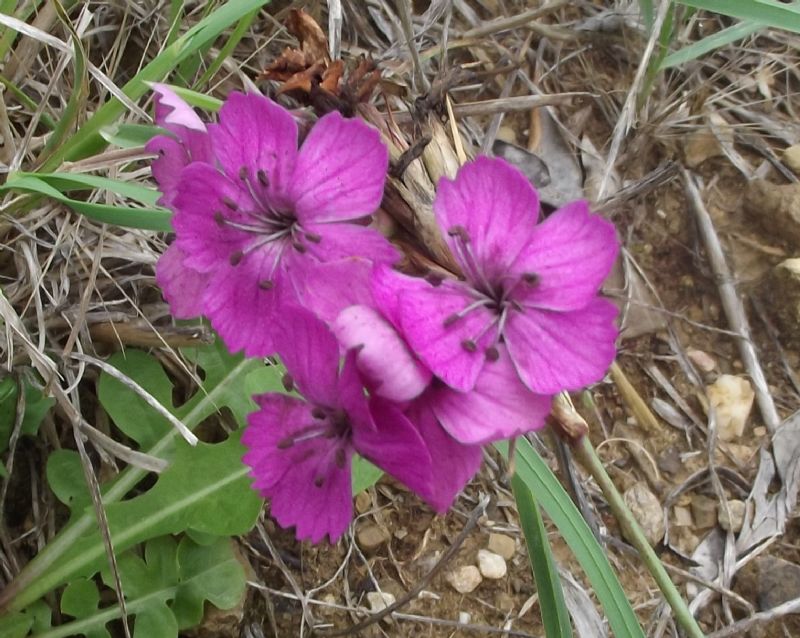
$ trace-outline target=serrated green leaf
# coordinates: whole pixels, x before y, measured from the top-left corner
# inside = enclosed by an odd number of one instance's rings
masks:
[[[228,609],[239,603],[245,591],[246,581],[244,569],[235,556],[232,539],[218,537],[211,546],[199,546],[185,535],[178,544],[169,535],[149,541],[146,545],[144,560],[132,551],[123,553],[117,560],[128,613],[134,617],[134,635],[143,638],[177,638],[180,627],[195,626],[202,617],[205,600],[222,609]],[[34,638],[62,638],[89,633],[105,627],[108,622],[120,618],[121,612],[117,604],[97,611],[91,615],[38,634]],[[108,586],[111,579],[107,569],[104,574],[104,581]],[[180,625],[180,618],[187,624]]]
[[[605,551],[599,544],[569,496],[552,472],[527,440],[520,437],[517,441],[516,471],[519,477],[534,494],[556,526],[586,574],[598,599],[603,607],[614,635],[629,638],[644,638],[644,633],[619,581],[607,558]],[[500,442],[494,445],[504,454],[508,454],[508,443]]]
[[[115,378],[106,374],[101,374],[98,386],[98,397],[101,404],[119,429],[138,443],[141,449],[149,449],[166,435],[173,426],[138,394]],[[131,349],[117,353],[109,358],[108,362],[136,382],[147,391],[165,407],[173,413],[172,397],[173,385],[160,363],[152,356],[141,351]]]
[[[49,606],[43,601],[38,601],[21,612],[17,612],[6,614],[0,617],[0,635],[3,638],[23,638],[29,635],[30,632],[36,633],[45,631],[50,627],[52,612]]]
[[[28,606],[53,588],[83,574],[96,555],[89,561],[75,552],[75,547],[85,547],[86,537],[96,533],[96,519],[93,511],[89,509],[72,520],[22,571],[0,594],[0,605],[12,611],[17,611]],[[245,408],[246,401],[242,397],[242,383],[250,373],[265,367],[262,362],[255,360],[244,360],[241,356],[228,354],[221,345],[193,349],[193,358],[202,364],[205,375],[203,386],[191,399],[177,409],[176,414],[190,430],[223,407],[236,406],[230,409],[237,418],[244,419],[244,414],[252,408]],[[105,504],[120,503],[148,473],[138,467],[128,467],[109,486],[103,486],[103,499]],[[179,435],[172,429],[146,452],[151,455],[168,460],[172,458]],[[237,460],[238,468],[243,474],[237,479],[249,485],[244,466]],[[194,475],[202,476],[203,472],[197,472],[198,465],[194,465]],[[278,368],[269,367],[280,380]],[[254,493],[247,488],[247,499]]]
[[[61,612],[80,620],[84,620],[97,615],[100,596],[96,585],[93,581],[85,579],[78,579],[68,584],[62,595],[61,602]],[[84,632],[85,638],[110,638],[110,635],[103,622],[88,628]]]
[[[18,392],[18,382],[13,378],[9,376],[0,381],[0,455],[7,450],[16,419]],[[21,425],[21,434],[34,436],[45,416],[54,403],[52,398],[44,395],[40,390],[27,381],[22,381],[25,393],[25,408]],[[0,464],[0,475],[4,475],[5,471],[4,465]]]
[[[48,483],[56,498],[70,509],[74,515],[83,513],[91,503],[91,499],[86,484],[81,462],[78,453],[72,450],[60,449],[52,452],[47,459],[46,472]]]
[[[352,490],[354,496],[374,485],[383,475],[383,471],[362,457],[354,455],[352,462]]]
[[[157,601],[137,614],[134,624],[133,633],[133,638],[175,638],[178,636],[179,628],[176,617],[172,610],[163,602]]]

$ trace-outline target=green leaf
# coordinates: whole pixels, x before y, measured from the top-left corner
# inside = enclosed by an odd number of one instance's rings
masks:
[[[201,92],[196,91],[179,85],[168,85],[175,93],[185,101],[192,106],[200,108],[206,111],[215,112],[219,111],[222,106],[223,101],[219,99]]]
[[[131,499],[105,505],[106,513],[113,546],[117,552],[121,552],[141,542],[166,534],[176,534],[190,528],[209,534],[224,536],[243,534],[252,528],[262,508],[262,501],[251,487],[247,467],[240,462],[244,451],[237,432],[227,440],[218,444],[199,443],[195,448],[183,442],[178,445],[171,465],[161,474],[153,487],[142,494]],[[99,530],[96,526],[85,533],[64,552],[58,563],[38,579],[37,588],[49,590],[80,576],[89,577],[102,568],[106,560],[103,542]]]
[[[109,144],[123,148],[135,148],[142,147],[154,137],[159,134],[163,134],[164,130],[157,126],[152,125],[140,124],[121,123],[108,126],[101,129],[99,133]]]
[[[796,1],[788,5],[777,0],[677,0],[682,4],[693,7],[748,21],[757,22],[776,28],[800,33],[800,5]]]
[[[616,636],[628,638],[644,638],[644,633],[619,581],[609,562],[605,551],[599,544],[582,516],[556,477],[527,440],[520,437],[517,441],[517,475],[537,497],[543,508],[555,524],[586,574],[598,599],[603,607],[612,630]],[[495,445],[506,456],[509,447],[505,441]]]
[[[130,181],[118,180],[92,174],[80,173],[28,173],[20,171],[10,175],[3,189],[13,188],[17,179],[29,177],[43,181],[63,194],[72,191],[92,190],[99,189],[108,191],[133,200],[143,204],[153,206],[161,196],[160,192],[153,188]]]
[[[765,27],[764,23],[752,21],[745,21],[717,32],[675,52],[668,55],[661,61],[659,68],[661,70],[681,65],[687,62],[698,58],[707,53],[749,36]]]
[[[61,612],[77,619],[82,620],[97,615],[100,597],[97,587],[93,581],[85,579],[79,579],[69,583],[62,594],[61,603]],[[105,627],[105,623],[99,623],[95,627],[87,628],[84,634],[87,638],[110,638],[110,634]]]
[[[7,613],[0,617],[0,635],[4,638],[23,638],[29,635],[30,632],[39,632],[47,630],[51,624],[51,617],[52,613],[50,607],[43,601],[37,601],[22,612]]]
[[[45,547],[0,594],[0,607],[15,611],[25,608],[56,586],[84,573],[94,558],[85,558],[76,553],[75,547],[86,547],[86,537],[94,534],[97,542],[95,513],[90,509],[76,516]],[[242,384],[250,373],[265,368],[263,362],[256,360],[244,360],[240,355],[231,355],[218,343],[211,346],[191,349],[191,355],[204,370],[205,376],[202,388],[175,413],[189,429],[193,429],[202,421],[223,408],[230,408],[239,423],[252,407],[246,407],[250,399],[242,396]],[[103,500],[106,505],[121,503],[148,473],[138,467],[128,467],[110,484],[103,487]],[[179,436],[173,428],[147,451],[150,455],[169,460],[174,456]],[[242,475],[234,480],[249,485],[242,463],[237,458],[237,466]],[[269,366],[275,376],[274,385],[280,385],[280,368]],[[228,443],[236,448],[227,450],[229,455],[241,454],[242,450],[236,442]],[[203,479],[204,472],[198,472],[197,467],[203,467],[195,463],[193,474],[190,467],[188,474]],[[251,497],[252,491],[247,488],[245,500]],[[237,498],[246,492],[237,492]],[[114,516],[124,518],[125,513]]]
[[[86,483],[79,455],[74,450],[60,449],[52,452],[47,459],[46,472],[48,483],[56,498],[70,509],[73,515],[82,513],[91,505],[91,500]]]
[[[367,489],[376,483],[383,475],[383,471],[362,457],[354,455],[352,462],[352,488],[353,496]]]
[[[55,402],[52,398],[44,395],[39,389],[27,381],[23,381],[25,396],[25,406],[20,429],[22,435],[35,436],[42,421]],[[18,383],[13,377],[7,376],[0,383],[0,455],[7,450],[16,420],[18,397]],[[5,467],[0,463],[0,476],[6,476]]]
[[[171,212],[167,209],[147,207],[136,208],[95,203],[70,198],[57,189],[38,177],[29,174],[15,178],[0,187],[0,193],[8,191],[12,189],[46,196],[62,203],[79,213],[95,221],[112,224],[119,226],[149,230],[168,232],[172,230],[171,221]]]
[[[133,635],[140,638],[177,638],[180,629],[197,625],[202,618],[205,600],[222,609],[229,609],[240,603],[246,587],[246,579],[244,569],[236,557],[232,539],[218,538],[209,546],[199,546],[186,536],[178,543],[169,535],[150,540],[145,547],[144,559],[130,550],[118,556],[118,569],[129,615],[134,616]],[[120,618],[122,612],[117,604],[101,609],[96,609],[84,617],[36,635],[35,638],[64,638],[77,635],[98,635],[91,632],[103,631],[108,622]],[[88,590],[80,597],[70,594],[82,611],[89,609],[93,598]],[[107,568],[103,573],[103,581],[111,588],[111,575]],[[88,582],[94,588],[92,581],[72,581],[81,583]]]
[[[531,565],[536,583],[543,624],[547,638],[570,638],[573,634],[557,568],[555,564],[546,531],[536,499],[531,491],[520,477],[515,475],[512,481],[512,486],[528,550]]]
[[[114,377],[102,373],[98,385],[98,397],[101,404],[119,429],[137,442],[142,449],[149,449],[168,433],[173,426],[162,415],[157,412],[139,395]],[[131,349],[114,354],[107,362],[135,381],[163,405],[173,412],[172,397],[173,385],[160,363],[151,356],[141,351]]]

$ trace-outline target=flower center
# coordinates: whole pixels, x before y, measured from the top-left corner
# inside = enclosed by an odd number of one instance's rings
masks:
[[[498,345],[503,341],[503,333],[509,316],[512,311],[522,311],[523,307],[514,298],[514,292],[521,286],[536,286],[540,278],[534,273],[525,273],[520,277],[507,277],[495,280],[485,272],[471,247],[471,241],[465,228],[461,226],[452,226],[447,233],[454,238],[455,252],[464,270],[465,277],[470,287],[469,293],[474,300],[466,305],[462,310],[448,316],[443,322],[446,329],[455,326],[466,316],[481,309],[487,309],[490,313],[486,321],[477,333],[461,341],[462,348],[468,352],[473,353],[477,351],[481,340],[489,333],[493,333],[489,343],[483,350],[488,361],[496,361],[499,357]]]
[[[253,236],[254,240],[244,248],[234,251],[229,258],[231,265],[237,266],[248,256],[274,243],[274,259],[265,279],[260,282],[260,288],[271,289],[273,285],[273,275],[285,250],[290,247],[302,254],[308,252],[307,243],[319,243],[322,238],[317,234],[304,230],[294,211],[288,208],[274,205],[263,193],[269,186],[269,179],[264,170],[257,170],[254,179],[249,169],[243,166],[239,172],[240,182],[247,190],[255,205],[254,209],[240,207],[234,200],[228,197],[222,197],[222,204],[232,213],[238,213],[238,220],[230,219],[223,211],[217,211],[214,215],[215,222],[220,226],[234,229]]]
[[[332,471],[332,465],[339,470],[344,470],[347,459],[347,449],[350,444],[352,436],[352,429],[348,415],[342,409],[332,409],[319,406],[315,406],[310,410],[311,422],[297,430],[292,434],[279,440],[275,446],[280,450],[286,450],[313,441],[327,441],[320,445],[306,445],[300,456],[295,462],[305,462],[316,456],[318,460],[314,483],[316,487],[322,487]]]

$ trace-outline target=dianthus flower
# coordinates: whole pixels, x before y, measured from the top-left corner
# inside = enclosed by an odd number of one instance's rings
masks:
[[[247,356],[265,356],[276,351],[272,327],[283,305],[296,299],[295,279],[310,265],[357,254],[380,263],[396,260],[397,252],[379,233],[358,223],[374,212],[381,201],[389,155],[377,131],[360,120],[349,120],[334,112],[324,116],[316,123],[298,150],[298,127],[291,113],[262,95],[232,93],[219,112],[219,123],[206,126],[212,156],[181,167],[169,205],[174,210],[175,254],[159,263],[159,279],[171,304],[183,302],[187,293],[200,300],[194,303],[205,314],[231,351],[243,350]],[[203,291],[185,290],[171,283],[181,281],[175,270],[184,268],[206,277]]]
[[[354,353],[348,355],[340,371],[339,347],[334,336],[322,322],[303,308],[285,308],[276,329],[280,337],[280,354],[294,387],[303,395],[303,399],[283,394],[269,393],[254,397],[260,409],[248,416],[248,426],[241,440],[248,449],[243,461],[252,468],[253,486],[269,499],[271,515],[284,527],[295,526],[297,538],[318,542],[327,535],[333,543],[345,532],[352,518],[351,460],[354,453],[358,453],[423,496],[430,493],[432,484],[431,457],[419,432],[395,405],[378,398],[368,399],[356,368]]]
[[[508,358],[521,381],[535,394],[550,395],[569,389],[578,389],[600,379],[615,356],[616,308],[597,294],[617,255],[618,245],[613,225],[590,212],[585,201],[570,203],[539,223],[539,196],[525,177],[503,160],[481,157],[463,167],[454,180],[441,179],[434,205],[435,216],[447,242],[465,278],[415,278],[395,273],[382,279],[373,294],[379,309],[396,313],[395,322],[409,346],[430,371],[454,390],[470,392],[485,369]]]

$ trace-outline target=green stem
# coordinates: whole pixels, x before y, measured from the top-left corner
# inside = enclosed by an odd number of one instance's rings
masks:
[[[583,436],[572,445],[575,456],[596,481],[604,495],[625,536],[638,551],[642,560],[656,582],[665,599],[672,609],[679,624],[691,638],[704,638],[704,634],[675,585],[671,580],[661,562],[647,540],[642,530],[609,476],[587,436]]]

